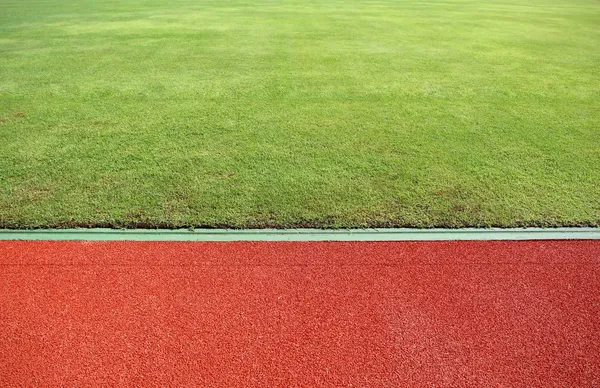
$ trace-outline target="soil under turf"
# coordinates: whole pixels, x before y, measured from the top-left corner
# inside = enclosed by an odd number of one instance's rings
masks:
[[[70,386],[111,385],[178,386],[547,386],[597,386],[600,382],[600,240],[582,241],[464,242],[294,242],[180,243],[158,242],[33,242],[0,241],[0,386]]]
[[[0,0],[0,228],[97,226],[114,227],[331,227],[600,226],[600,3],[596,0],[378,0],[340,1],[196,0]]]

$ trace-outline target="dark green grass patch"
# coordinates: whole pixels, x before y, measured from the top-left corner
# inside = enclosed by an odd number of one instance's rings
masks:
[[[85,226],[187,226],[282,227],[445,226],[600,225],[600,3],[595,0],[304,1],[128,0],[0,0],[0,227]]]

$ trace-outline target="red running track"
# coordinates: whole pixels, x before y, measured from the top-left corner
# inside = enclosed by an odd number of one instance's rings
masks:
[[[110,385],[261,386],[600,386],[600,241],[474,242],[366,242],[355,243],[301,242],[178,243],[166,242],[0,242],[0,386]]]

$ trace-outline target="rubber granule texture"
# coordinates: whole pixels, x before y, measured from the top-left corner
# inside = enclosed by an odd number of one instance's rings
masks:
[[[189,386],[586,386],[600,386],[600,241],[456,242],[318,242],[171,243],[167,242],[0,242],[0,386],[87,386],[92,385]]]

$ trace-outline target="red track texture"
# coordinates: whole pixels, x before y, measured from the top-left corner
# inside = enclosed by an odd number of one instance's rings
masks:
[[[117,242],[4,242],[0,242],[0,386],[87,386],[92,385],[197,386],[600,386],[600,241],[458,242],[242,242],[231,243]]]

